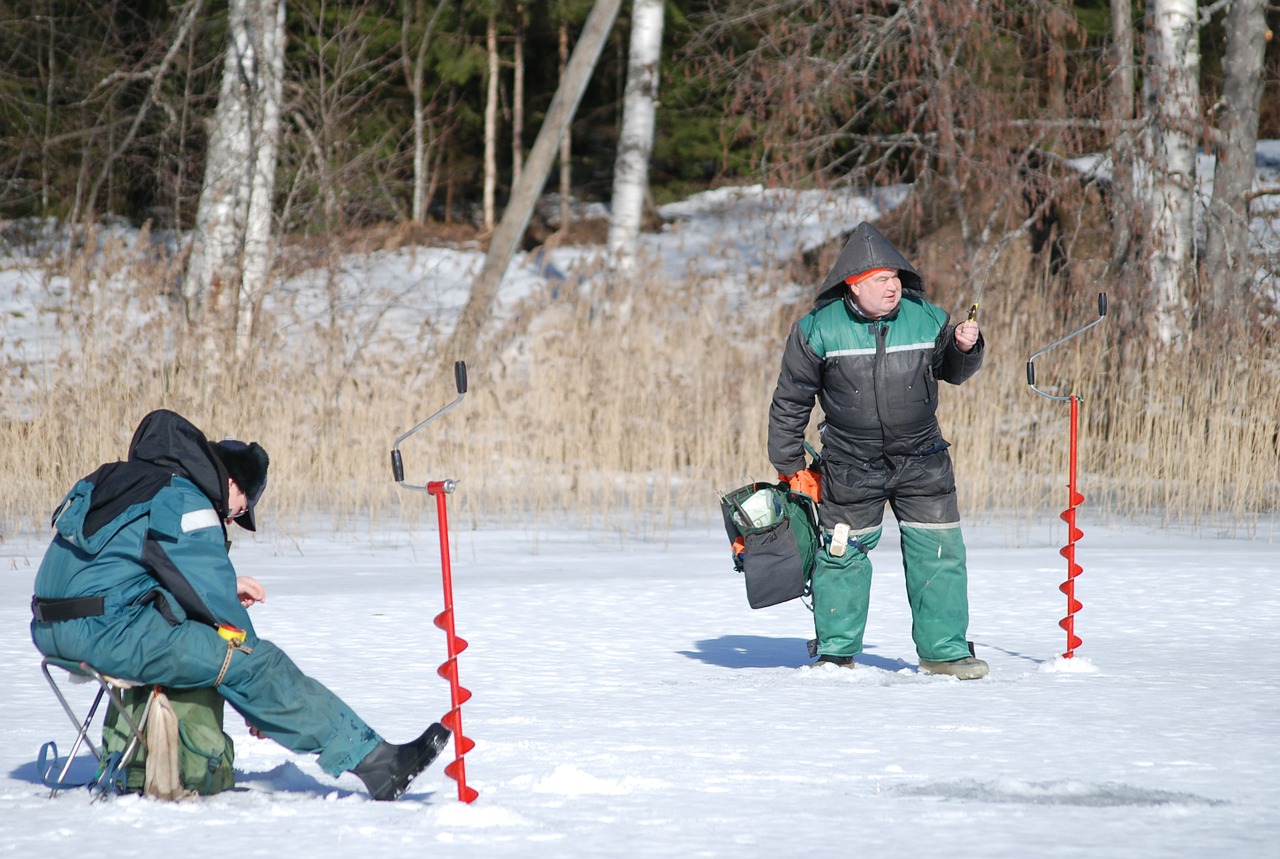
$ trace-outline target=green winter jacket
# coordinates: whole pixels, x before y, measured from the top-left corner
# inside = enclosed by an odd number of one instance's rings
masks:
[[[33,595],[42,600],[101,596],[104,625],[144,612],[158,611],[174,626],[188,619],[212,626],[228,624],[247,631],[254,638],[248,614],[238,599],[236,573],[227,553],[225,521],[227,474],[200,431],[175,412],[156,411],[144,418],[135,434],[127,462],[108,463],[76,483],[55,512],[52,523],[56,533],[36,576]],[[34,643],[46,654],[80,657],[80,647],[66,639],[54,644],[52,624],[32,622]],[[127,633],[110,642],[112,653],[102,653],[106,640],[94,639],[95,661],[127,668],[135,646]],[[98,625],[67,624],[59,628],[64,636],[83,630],[87,640]]]
[[[55,513],[56,533],[36,576],[31,635],[40,652],[73,660],[86,660],[103,673],[176,689],[213,687],[249,724],[294,752],[317,753],[320,767],[333,775],[352,769],[383,740],[333,692],[301,671],[283,651],[257,635],[237,594],[237,578],[226,547],[227,471],[201,432],[178,414],[161,410],[144,417],[134,437],[127,462],[108,463],[78,483]],[[66,605],[42,601],[71,599],[77,612],[85,604],[96,605],[101,598],[101,612],[55,618]],[[238,627],[247,633],[242,646],[233,646],[212,628],[222,623]]]

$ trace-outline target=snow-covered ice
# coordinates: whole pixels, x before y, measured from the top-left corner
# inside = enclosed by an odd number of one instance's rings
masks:
[[[1280,590],[1274,541],[1215,538],[1090,524],[1082,507],[1076,628],[1084,643],[1072,660],[1063,660],[1061,524],[969,527],[973,641],[992,669],[986,680],[966,682],[918,674],[893,527],[873,556],[876,566],[867,648],[856,670],[806,667],[812,616],[800,602],[751,611],[719,523],[680,529],[658,543],[576,529],[535,533],[494,529],[452,534],[456,631],[471,644],[458,658],[460,681],[474,696],[462,708],[464,731],[477,745],[465,758],[468,783],[480,796],[467,806],[438,762],[396,803],[370,802],[353,776],[331,779],[308,758],[253,738],[231,714],[239,792],[176,805],[127,796],[93,804],[82,790],[49,800],[36,775],[36,753],[46,739],[69,743],[71,726],[45,685],[27,631],[30,586],[43,541],[23,537],[0,544],[0,651],[10,671],[0,709],[0,855],[72,856],[95,850],[140,848],[164,856],[193,848],[237,856],[367,857],[425,855],[485,857],[800,857],[835,851],[875,857],[1270,857],[1280,842],[1280,752],[1275,739],[1280,673],[1265,636],[1280,624]],[[253,609],[258,629],[344,698],[391,740],[404,741],[449,710],[449,687],[435,672],[446,656],[444,634],[431,623],[442,603],[438,536],[429,525],[413,533],[366,531],[338,536],[239,535],[232,558],[269,589],[268,602]]]

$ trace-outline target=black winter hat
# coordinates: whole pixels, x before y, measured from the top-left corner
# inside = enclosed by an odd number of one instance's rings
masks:
[[[210,445],[226,469],[228,475],[246,495],[248,506],[246,512],[235,520],[242,527],[250,531],[256,531],[254,510],[266,487],[269,459],[265,450],[256,442],[247,443],[233,439],[226,439]]]

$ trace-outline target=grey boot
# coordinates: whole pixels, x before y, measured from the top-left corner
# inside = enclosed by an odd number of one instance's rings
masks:
[[[988,666],[986,662],[975,657],[969,656],[957,660],[937,662],[919,658],[919,666],[922,671],[929,674],[948,675],[956,677],[961,680],[980,679],[988,675]]]
[[[382,742],[372,751],[351,771],[363,781],[373,799],[382,801],[395,800],[404,793],[413,779],[430,765],[444,748],[451,734],[440,723],[433,723],[420,737],[410,743],[399,745]]]

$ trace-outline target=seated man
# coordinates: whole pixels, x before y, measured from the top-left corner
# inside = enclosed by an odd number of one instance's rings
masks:
[[[233,521],[255,531],[254,508],[266,485],[268,458],[261,445],[230,440],[211,444],[200,430],[175,412],[160,410],[143,417],[130,444],[128,461],[104,464],[73,487],[52,516],[55,536],[36,575],[31,633],[38,650],[47,655],[87,662],[106,674],[174,688],[215,688],[259,734],[273,739],[292,751],[318,754],[319,766],[332,775],[353,771],[377,800],[396,800],[445,747],[450,731],[435,722],[417,740],[401,745],[388,744],[330,690],[301,671],[281,650],[255,633],[246,608],[265,594],[256,580],[237,576],[229,558],[225,527]]]

